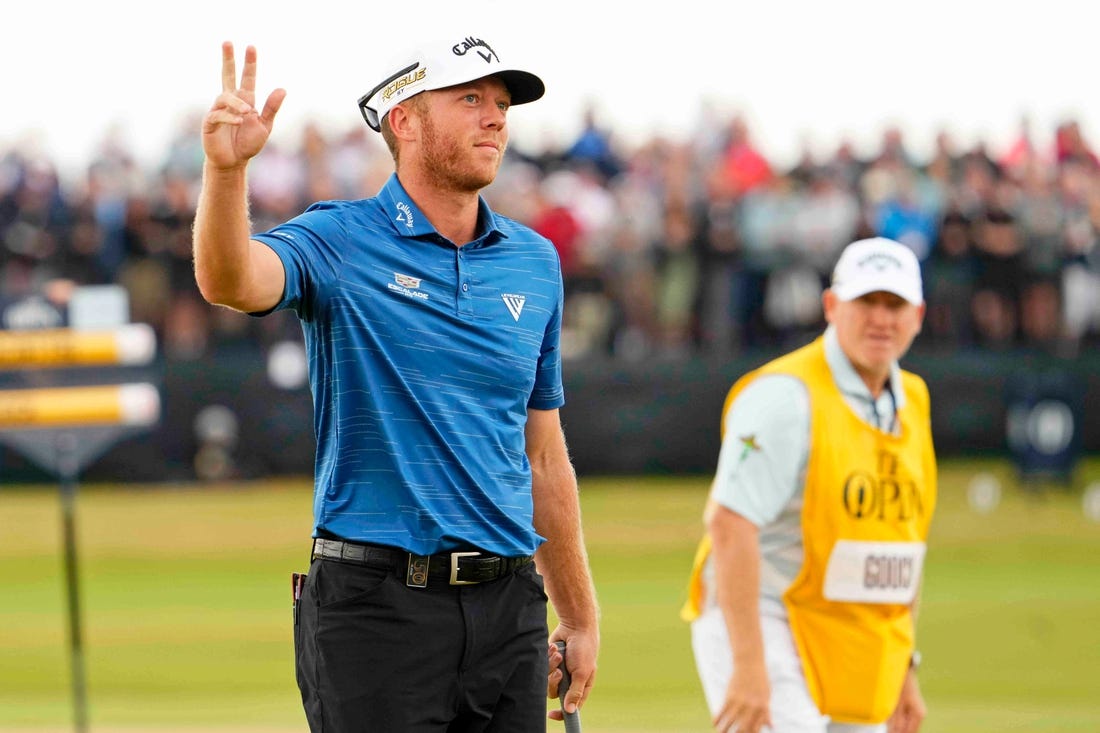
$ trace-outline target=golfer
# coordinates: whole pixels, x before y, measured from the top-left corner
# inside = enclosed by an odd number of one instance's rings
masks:
[[[286,308],[297,314],[304,330],[317,434],[311,567],[296,591],[295,633],[297,679],[310,729],[316,732],[507,732],[544,730],[547,692],[554,695],[562,672],[547,668],[561,657],[552,642],[566,641],[572,682],[565,707],[570,713],[585,701],[594,678],[599,641],[596,600],[582,537],[577,484],[557,411],[564,402],[561,372],[562,275],[556,251],[548,240],[491,210],[479,193],[494,180],[507,148],[509,107],[535,101],[545,93],[540,77],[512,65],[495,38],[460,34],[425,44],[367,77],[358,110],[389,147],[397,169],[374,198],[322,202],[267,232],[252,233],[248,213],[247,167],[265,144],[286,94],[279,88],[257,104],[257,51],[249,46],[238,82],[233,45],[223,45],[222,90],[203,121],[204,176],[194,228],[195,273],[206,300],[258,316]],[[551,634],[547,627],[547,596],[560,622]]]

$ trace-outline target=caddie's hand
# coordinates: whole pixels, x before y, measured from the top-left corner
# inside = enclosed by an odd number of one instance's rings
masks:
[[[208,164],[222,170],[242,167],[263,148],[269,137],[275,117],[286,95],[283,89],[275,89],[268,97],[261,112],[256,111],[256,48],[247,46],[239,87],[237,83],[234,47],[230,41],[222,44],[222,91],[204,118],[202,126],[202,142]]]
[[[571,676],[571,684],[566,694],[565,703],[566,710],[571,713],[581,708],[587,699],[594,682],[599,643],[598,632],[583,632],[569,629],[559,626],[550,637],[548,652],[549,671],[547,693],[548,697],[555,699],[559,697],[559,683],[563,677],[559,667],[563,658],[554,643],[558,640],[566,641],[566,664]],[[548,717],[554,720],[563,720],[563,715],[560,709],[551,709],[548,713]]]
[[[915,671],[910,670],[903,684],[897,707],[887,723],[887,733],[917,733],[927,713],[927,709],[920,690]]]
[[[757,733],[765,726],[770,726],[770,685],[765,667],[761,665],[745,665],[736,669],[728,685],[723,706],[714,717],[712,722],[716,730],[721,732],[734,731],[738,733]]]

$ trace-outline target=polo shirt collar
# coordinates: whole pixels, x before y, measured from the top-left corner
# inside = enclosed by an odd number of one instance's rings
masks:
[[[391,225],[399,236],[414,237],[437,234],[437,230],[423,214],[404,189],[395,173],[392,173],[378,194]],[[480,194],[478,200],[479,214],[478,218],[480,230],[476,242],[490,242],[500,237],[506,236],[498,226],[496,216]]]
[[[842,393],[872,403],[873,399],[869,389],[860,377],[841,347],[834,326],[829,325],[824,334],[825,356],[835,383]],[[905,396],[901,381],[901,374],[898,362],[891,364],[888,387],[892,393],[896,409],[900,410],[905,405]]]

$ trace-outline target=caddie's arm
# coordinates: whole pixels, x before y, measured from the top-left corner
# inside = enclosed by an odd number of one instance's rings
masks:
[[[573,680],[565,702],[566,711],[572,712],[586,700],[594,681],[599,646],[598,607],[583,537],[577,480],[567,449],[558,411],[552,410],[529,410],[526,431],[526,449],[532,472],[532,486],[535,530],[546,539],[536,553],[536,565],[544,580],[546,591],[560,623],[550,634],[549,642],[564,641],[567,646],[567,665]],[[557,698],[557,684],[562,674],[555,668],[548,680],[548,696]],[[561,711],[553,710],[548,715],[561,720]]]
[[[760,572],[759,531],[756,525],[741,515],[718,503],[712,503],[707,510],[707,528],[712,540],[715,587],[713,591],[724,618],[733,656],[734,669],[723,705],[712,722],[718,730],[736,730],[742,733],[755,733],[770,722],[770,684],[767,673],[760,617]]]
[[[285,276],[281,261],[270,248],[251,239],[251,226],[248,213],[246,168],[249,160],[260,152],[269,137],[275,117],[285,97],[285,90],[277,89],[270,94],[261,113],[255,109],[256,49],[248,46],[239,88],[237,84],[233,45],[227,42],[222,45],[222,91],[202,121],[202,140],[205,157],[202,183],[193,230],[193,247],[196,283],[206,301],[248,312],[267,310],[276,305],[282,294]]]
[[[917,733],[927,714],[927,707],[920,690],[918,678],[918,671],[919,659],[914,659],[910,663],[895,710],[888,721],[887,728],[888,733]],[[916,623],[920,601],[920,591],[923,584],[922,579],[910,607],[914,628]]]

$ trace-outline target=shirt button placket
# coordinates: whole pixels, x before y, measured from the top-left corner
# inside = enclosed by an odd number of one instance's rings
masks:
[[[465,264],[465,258],[461,248],[456,248],[456,269],[458,289],[456,296],[457,307],[459,315],[473,315],[473,300],[470,293],[470,286],[468,280],[468,273]]]

